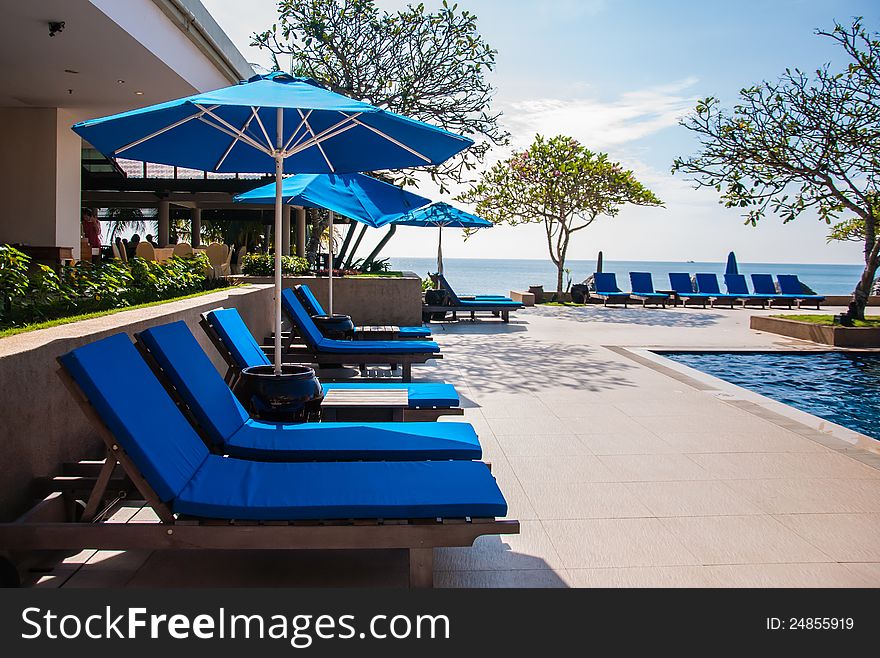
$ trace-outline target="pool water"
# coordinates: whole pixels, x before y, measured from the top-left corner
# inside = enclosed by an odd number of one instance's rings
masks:
[[[662,352],[663,356],[688,366],[876,439],[880,439],[880,353],[851,352],[777,353],[672,353]]]

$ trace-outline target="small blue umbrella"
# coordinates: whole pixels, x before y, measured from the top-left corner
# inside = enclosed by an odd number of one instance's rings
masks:
[[[735,275],[739,273],[736,257],[734,252],[730,252],[727,260],[727,264],[725,274]]]
[[[439,235],[437,268],[439,274],[443,274],[442,249],[442,229],[446,227],[451,228],[489,228],[493,226],[492,222],[461,210],[442,202],[438,202],[409,213],[403,217],[395,221],[396,224],[407,226],[430,227],[439,227]]]
[[[405,213],[429,204],[430,200],[396,186],[362,174],[349,174],[302,174],[284,179],[282,186],[282,200],[284,204],[326,209],[330,211],[330,234],[332,239],[334,213],[376,228],[390,223]],[[254,204],[274,204],[276,197],[276,183],[271,183],[234,197],[234,202]],[[333,291],[332,278],[333,246],[331,238],[330,249],[329,313],[333,314]]]
[[[282,179],[284,173],[337,173],[415,167],[440,163],[473,144],[473,140],[326,90],[315,81],[278,72],[225,88],[74,125],[73,130],[108,158],[120,157],[216,172],[245,173],[275,173],[277,186],[275,205],[275,236],[282,234]],[[281,372],[281,241],[276,239],[275,266],[275,372]]]

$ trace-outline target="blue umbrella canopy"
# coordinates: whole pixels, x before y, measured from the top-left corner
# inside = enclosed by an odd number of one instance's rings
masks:
[[[284,173],[331,173],[368,171],[438,164],[474,144],[470,139],[331,92],[308,78],[297,78],[280,72],[254,78],[233,86],[74,125],[73,130],[108,158],[119,157],[217,172],[240,173],[276,173],[275,236],[282,234],[282,180]],[[276,239],[274,280],[275,284],[275,372],[280,374],[282,365],[281,320],[281,241]]]
[[[492,222],[461,210],[442,202],[438,202],[415,210],[395,221],[396,224],[407,226],[428,227],[439,227],[439,234],[437,268],[439,274],[443,274],[442,241],[442,231],[443,227],[456,228],[489,228],[493,226]]]
[[[277,153],[283,155],[283,173],[319,173],[368,171],[438,164],[474,144],[471,139],[438,128],[329,91],[310,79],[293,77],[282,72],[256,77],[237,85],[74,125],[73,130],[105,155],[217,172],[240,173],[275,173]]]
[[[736,257],[734,252],[730,252],[728,257],[726,269],[724,274],[730,274],[734,275],[739,273]]]
[[[459,209],[442,202],[437,202],[425,207],[420,208],[395,221],[395,223],[407,226],[465,228],[488,228],[493,226],[492,222]]]
[[[363,174],[301,174],[283,179],[282,198],[284,204],[326,209],[340,215],[376,228],[390,223],[403,214],[429,204],[431,200]],[[235,202],[254,204],[275,204],[276,184],[272,183],[234,197]]]

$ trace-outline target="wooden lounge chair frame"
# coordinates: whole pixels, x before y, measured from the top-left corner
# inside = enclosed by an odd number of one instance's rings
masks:
[[[478,304],[476,298],[459,297],[447,282],[442,274],[430,275],[433,281],[448,293],[449,303],[445,305],[429,305],[423,304],[422,310],[424,318],[436,313],[452,313],[452,320],[458,321],[458,313],[470,313],[470,321],[475,321],[477,312],[489,312],[495,317],[499,317],[504,323],[509,323],[510,312],[524,308],[524,305],[514,306],[508,303],[502,307],[490,301]],[[468,301],[468,304],[461,304],[461,301]]]
[[[482,535],[519,534],[519,521],[490,518],[375,520],[329,519],[325,521],[267,522],[208,519],[173,514],[142,475],[69,374],[62,368],[57,372],[86,415],[91,419],[107,448],[107,455],[94,478],[87,478],[92,487],[79,520],[70,521],[71,499],[62,492],[53,493],[16,522],[0,524],[0,552],[56,551],[88,548],[103,550],[408,550],[410,587],[433,587],[433,549],[439,547],[469,547]],[[131,483],[132,497],[136,491],[159,517],[159,523],[101,523],[117,508],[123,497],[110,483],[119,464]],[[5,557],[3,573],[10,573],[10,558]],[[83,490],[83,482],[77,482],[78,489]]]

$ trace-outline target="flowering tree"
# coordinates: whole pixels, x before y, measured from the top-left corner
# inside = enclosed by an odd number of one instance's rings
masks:
[[[551,259],[557,269],[557,295],[562,295],[567,252],[573,234],[586,228],[602,215],[615,216],[623,205],[659,206],[663,203],[651,192],[635,180],[633,173],[609,161],[607,154],[591,152],[573,138],[562,136],[546,139],[539,135],[528,149],[514,154],[485,172],[480,182],[459,197],[460,201],[475,204],[478,214],[492,222],[514,224],[543,223]]]
[[[688,174],[698,187],[714,187],[721,195],[720,202],[726,206],[743,208],[747,224],[755,225],[769,213],[778,214],[786,224],[809,210],[829,224],[846,214],[851,217],[835,225],[830,238],[863,242],[865,268],[853,293],[848,313],[852,319],[862,319],[880,261],[880,240],[878,234],[880,187],[880,34],[867,31],[858,17],[849,25],[836,24],[831,31],[816,31],[839,45],[850,60],[844,69],[836,72],[828,64],[811,74],[789,69],[777,81],[761,83],[740,91],[740,102],[726,112],[715,97],[700,101],[693,114],[681,123],[700,138],[700,151],[692,157],[675,159],[673,171]]]

